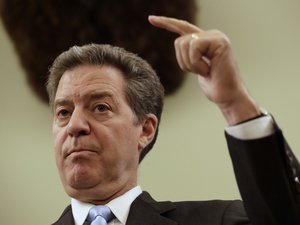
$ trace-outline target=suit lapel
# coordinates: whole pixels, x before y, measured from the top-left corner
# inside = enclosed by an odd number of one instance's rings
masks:
[[[74,225],[74,221],[72,212],[70,204],[64,211],[61,216],[58,220],[58,221],[51,225]]]
[[[147,192],[143,192],[132,204],[130,210],[127,221],[126,225],[141,225],[139,224],[148,225],[175,225],[178,223],[175,221],[171,220],[166,217],[165,218],[162,214],[175,209],[175,206],[170,202],[157,202],[154,200],[152,198]]]

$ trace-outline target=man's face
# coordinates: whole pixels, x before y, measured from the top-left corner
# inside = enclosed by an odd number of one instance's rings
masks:
[[[144,123],[138,124],[136,117],[125,99],[124,88],[125,81],[120,71],[112,67],[106,66],[92,66],[86,65],[77,67],[64,73],[59,83],[54,103],[54,111],[53,132],[56,162],[62,182],[67,193],[71,196],[82,201],[95,203],[107,201],[122,194],[136,185],[139,156],[140,152],[153,137],[156,127],[156,118],[152,114]]]

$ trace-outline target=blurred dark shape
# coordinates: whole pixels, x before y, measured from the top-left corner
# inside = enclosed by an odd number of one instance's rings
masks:
[[[81,45],[93,42],[96,43],[106,43],[123,47],[128,50],[138,54],[145,59],[152,65],[159,75],[164,86],[167,94],[173,93],[182,83],[184,79],[184,74],[177,65],[173,45],[176,35],[153,27],[148,22],[147,18],[149,14],[158,15],[164,15],[186,20],[194,23],[196,12],[196,5],[195,0],[102,0],[79,0],[67,1],[51,0],[47,1],[31,0],[0,0],[0,13],[5,27],[14,44],[15,49],[20,58],[20,62],[25,70],[29,84],[42,100],[48,101],[45,85],[49,67],[57,55],[63,51],[74,45]]]

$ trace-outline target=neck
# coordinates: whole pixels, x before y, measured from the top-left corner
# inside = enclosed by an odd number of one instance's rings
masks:
[[[83,191],[81,189],[77,195],[69,196],[72,197],[79,200],[79,201],[88,203],[96,205],[104,205],[108,203],[114,199],[124,194],[133,188],[137,186],[137,183],[135,182],[131,183],[133,184],[127,185],[126,185],[117,189],[113,190],[112,189],[108,190],[104,188],[103,187],[104,192],[100,190],[101,191],[91,190],[87,190]]]

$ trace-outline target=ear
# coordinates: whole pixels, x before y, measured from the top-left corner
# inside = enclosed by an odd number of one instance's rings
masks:
[[[152,140],[154,138],[157,128],[158,124],[158,120],[156,116],[153,114],[148,114],[145,120],[143,121],[142,126],[142,130],[139,141],[138,145],[138,149],[140,153]]]

